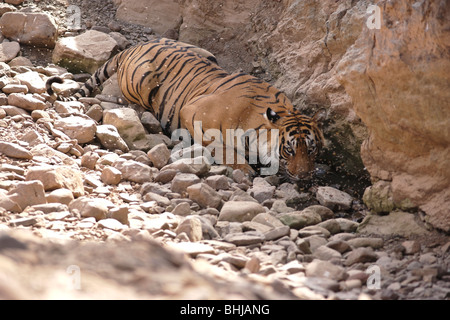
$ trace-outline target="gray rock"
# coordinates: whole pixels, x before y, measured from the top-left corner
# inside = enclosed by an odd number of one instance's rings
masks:
[[[350,266],[356,263],[361,263],[372,262],[377,261],[378,257],[374,252],[372,248],[368,247],[361,247],[353,250],[347,257],[345,261],[345,266]]]
[[[234,233],[226,235],[224,238],[225,241],[235,244],[237,246],[244,246],[258,244],[264,241],[265,239],[264,235],[260,233],[255,232],[251,233],[252,232],[249,232],[245,233]]]
[[[328,261],[334,259],[340,259],[341,257],[341,253],[325,245],[323,245],[319,247],[314,251],[313,256],[318,259]]]
[[[320,204],[333,210],[346,210],[350,209],[353,199],[350,195],[344,192],[334,188],[330,187],[319,187],[317,191],[316,197]]]
[[[147,154],[149,158],[153,164],[153,166],[159,169],[160,169],[165,166],[168,162],[170,158],[170,150],[168,149],[166,144],[162,143],[155,146],[150,150],[149,150]]]
[[[416,221],[414,214],[400,211],[395,211],[385,216],[371,215],[367,215],[358,227],[358,232],[362,234],[389,235],[398,235],[408,237],[414,235],[425,235],[429,234],[428,230]]]
[[[348,240],[347,243],[354,248],[365,247],[370,247],[374,249],[378,249],[383,247],[384,242],[382,238],[374,238],[370,237],[372,238],[356,238]]]
[[[343,280],[346,275],[345,268],[335,265],[328,261],[318,260],[320,259],[315,259],[305,267],[305,272],[307,277],[317,277],[331,279],[337,281]]]

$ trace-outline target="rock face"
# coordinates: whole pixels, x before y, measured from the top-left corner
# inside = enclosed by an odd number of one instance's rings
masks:
[[[361,155],[365,165],[374,180],[384,180],[390,183],[393,201],[396,206],[418,207],[427,214],[427,221],[436,227],[450,231],[450,211],[447,206],[450,201],[450,171],[448,159],[450,158],[450,133],[448,119],[450,111],[450,94],[448,87],[450,80],[450,62],[449,43],[450,37],[448,16],[450,8],[446,1],[406,1],[393,4],[382,1],[378,4],[382,13],[382,22],[379,30],[364,28],[362,33],[337,66],[338,78],[352,99],[354,110],[368,127],[370,135],[364,142],[361,149]]]

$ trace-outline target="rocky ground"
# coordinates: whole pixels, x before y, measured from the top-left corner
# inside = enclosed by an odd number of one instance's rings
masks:
[[[450,295],[450,242],[447,236],[424,226],[415,214],[398,211],[386,216],[372,216],[362,204],[358,183],[344,182],[326,166],[319,166],[322,177],[307,185],[297,185],[280,181],[277,176],[249,178],[239,170],[209,164],[203,156],[195,161],[176,158],[171,140],[159,133],[160,129],[149,113],[106,93],[69,103],[51,102],[44,88],[45,79],[56,74],[73,80],[58,89],[65,94],[77,87],[84,76],[68,73],[66,69],[48,64],[53,50],[21,44],[15,55],[0,64],[0,283],[0,298],[62,298],[247,299],[448,299]],[[131,44],[146,40],[151,30],[114,21],[114,7],[110,1],[90,1],[88,11],[85,2],[73,1],[82,8],[84,24],[80,30],[59,30],[60,37],[69,37],[84,33],[88,29],[121,33]],[[63,1],[37,1],[13,7],[19,11],[43,10],[62,20],[66,8]],[[5,44],[14,42],[7,39],[1,45]],[[135,141],[136,136],[146,137]]]

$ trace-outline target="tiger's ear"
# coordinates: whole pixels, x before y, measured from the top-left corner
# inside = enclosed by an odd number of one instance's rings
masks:
[[[327,110],[325,108],[321,108],[313,115],[312,119],[315,123],[320,124],[326,120],[327,116]]]
[[[268,119],[273,123],[275,123],[279,118],[280,120],[280,116],[274,111],[270,108],[267,108],[266,114]]]

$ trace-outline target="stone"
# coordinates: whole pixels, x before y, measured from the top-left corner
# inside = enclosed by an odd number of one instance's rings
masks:
[[[345,241],[341,240],[332,240],[334,241],[329,241],[326,245],[326,246],[335,250],[342,254],[343,253],[344,253],[351,250],[351,248],[349,244]]]
[[[28,227],[26,226],[31,226],[37,223],[38,221],[36,217],[23,217],[25,218],[21,218],[13,219],[9,221],[9,225],[14,227],[21,226]]]
[[[341,257],[341,253],[325,245],[319,247],[314,251],[313,256],[318,259],[328,261],[334,259],[340,259]]]
[[[74,201],[74,196],[71,190],[65,188],[62,188],[51,191],[46,197],[46,199],[48,203],[59,203],[69,205],[69,204],[73,199]]]
[[[128,146],[124,140],[123,140],[118,131],[113,125],[104,124],[96,126],[96,136],[99,140],[103,147],[109,150],[120,150],[124,152],[128,152],[129,150]]]
[[[405,249],[405,254],[414,254],[420,252],[421,248],[421,245],[419,241],[413,240],[407,240],[409,241],[405,241],[401,244]]]
[[[357,231],[358,228],[360,224],[359,223],[348,219],[342,218],[336,218],[335,221],[339,224],[341,232],[346,233],[351,233]]]
[[[183,232],[186,233],[190,241],[194,242],[202,240],[203,236],[202,229],[202,224],[200,220],[198,218],[194,217],[189,217],[184,220],[184,221],[180,223],[175,231],[177,235]]]
[[[191,173],[195,174],[200,177],[204,176],[204,175],[210,171],[211,165],[207,158],[202,156],[191,159],[190,158],[186,159],[179,159],[174,162],[163,167],[160,171],[171,170],[175,170],[182,173]]]
[[[320,223],[321,219],[320,215],[315,212],[311,210],[306,210],[301,211],[297,211],[285,213],[280,214],[277,216],[281,222],[287,225],[292,228],[296,229],[300,229],[306,226],[314,225]]]
[[[264,235],[259,233],[252,234],[249,232],[245,233],[233,233],[229,234],[224,237],[224,241],[226,241],[234,244],[237,246],[247,246],[257,244],[263,242],[265,239]]]
[[[6,42],[0,43],[0,62],[8,62],[16,57],[19,52],[20,52],[20,47],[19,43],[15,41],[10,41],[12,42]]]
[[[260,213],[265,212],[265,210],[263,206],[255,202],[247,201],[229,201],[225,203],[220,211],[220,214],[218,218],[219,221],[224,221],[237,222],[250,221],[256,216]]]
[[[201,182],[201,180],[197,175],[188,173],[177,173],[173,179],[171,185],[171,187],[172,191],[180,194],[184,193],[189,186],[196,184]]]
[[[330,220],[326,220],[316,225],[319,227],[325,228],[327,230],[332,234],[336,234],[341,232],[341,228],[339,223],[334,219],[328,219]]]
[[[44,81],[41,77],[38,72],[33,71],[29,71],[27,72],[18,74],[13,78],[19,80],[22,85],[26,85],[30,93],[36,93],[40,94],[46,92],[45,82]]]
[[[143,200],[146,201],[154,201],[159,205],[165,207],[166,207],[172,204],[171,203],[170,200],[166,197],[156,193],[152,192],[148,192],[143,196]]]
[[[105,219],[100,219],[102,220],[98,221],[98,225],[103,228],[110,229],[116,231],[120,231],[126,228],[126,226],[117,220],[112,218],[107,218]]]
[[[334,218],[334,214],[332,210],[324,206],[320,205],[311,205],[313,206],[309,206],[302,211],[312,211],[320,215],[322,221],[323,221]]]
[[[130,108],[119,108],[121,109],[104,110],[103,117],[103,124],[113,125],[117,130],[120,136],[126,143],[128,147],[132,150],[139,149],[140,144],[145,141],[146,137],[146,133],[144,128],[135,110]]]
[[[284,225],[279,219],[269,213],[265,212],[263,212],[258,214],[250,221],[255,222],[257,222],[268,226],[274,228],[283,227]]]
[[[59,164],[62,164],[70,166],[77,166],[77,164],[72,158],[65,154],[56,150],[55,150],[46,144],[42,143],[33,146],[33,148],[29,151],[32,153],[33,157],[44,157],[48,159],[52,159],[52,161],[54,161]]]
[[[192,257],[196,257],[200,254],[210,254],[215,252],[214,248],[210,245],[204,244],[197,242],[183,242],[175,243],[173,242],[168,245],[168,247],[174,250],[180,251]]]
[[[98,221],[102,219],[107,219],[108,208],[106,204],[99,199],[92,199],[85,197],[81,197],[72,201],[69,205],[69,209],[72,213],[76,211],[83,217],[94,217]]]
[[[130,44],[130,43],[126,37],[120,33],[118,32],[111,32],[107,34],[112,37],[117,43],[120,50],[123,50],[127,48]]]
[[[213,189],[205,183],[198,183],[187,187],[186,191],[190,199],[196,202],[203,208],[219,208],[222,202],[222,197]]]
[[[281,238],[290,234],[290,228],[287,226],[278,226],[280,227],[275,227],[275,228],[265,232],[264,233],[265,240],[268,241],[275,240]]]
[[[107,166],[103,168],[101,175],[101,179],[105,184],[112,185],[116,185],[120,183],[122,179],[122,172],[119,170],[115,168],[110,166]]]
[[[307,277],[314,277],[325,278],[334,280],[339,281],[345,279],[346,273],[344,268],[330,263],[332,262],[315,259],[305,267],[305,273]]]
[[[160,169],[165,166],[168,162],[170,158],[170,151],[167,147],[166,144],[158,144],[150,150],[149,150],[147,154],[149,158],[152,162],[153,166],[159,169]]]
[[[113,167],[119,170],[122,174],[122,179],[139,183],[143,183],[147,182],[152,181],[154,173],[156,169],[142,163],[132,160],[119,159],[113,163]]]
[[[33,46],[54,48],[58,32],[57,26],[56,24],[51,16],[45,13],[23,12],[7,12],[0,17],[0,30],[5,37],[13,39],[23,44]]]
[[[372,248],[368,247],[360,247],[351,251],[349,255],[347,256],[345,262],[343,263],[347,266],[350,266],[356,263],[360,263],[373,262],[377,261],[378,258]]]
[[[218,190],[225,190],[229,189],[230,186],[229,185],[228,179],[226,176],[222,175],[215,175],[208,177],[205,179],[205,183],[212,187],[213,189]]]
[[[316,197],[320,204],[333,210],[346,210],[350,209],[353,199],[350,195],[344,192],[334,188],[330,187],[319,187],[317,191]]]
[[[191,214],[191,211],[189,203],[185,202],[180,202],[182,203],[177,204],[173,210],[172,211],[173,214],[176,215],[182,216],[186,216]]]
[[[8,96],[8,104],[19,107],[28,111],[39,110],[44,110],[47,106],[44,102],[36,98],[33,95],[29,94],[17,93],[13,93]]]
[[[264,202],[264,201],[272,198],[274,194],[276,187],[271,185],[262,178],[258,177],[256,177],[253,182],[253,187],[249,188],[247,192],[260,203]]]
[[[394,210],[395,206],[394,202],[390,183],[386,181],[380,180],[371,186],[366,189],[363,196],[363,200],[366,205],[372,212],[377,213],[388,213]]]
[[[0,153],[1,153],[9,157],[21,159],[32,159],[33,157],[32,153],[26,149],[17,144],[13,143],[0,141]]]
[[[30,181],[18,182],[8,193],[9,199],[15,202],[24,210],[27,206],[33,206],[33,205],[46,203],[44,188],[43,184],[39,181],[34,180]]]
[[[60,65],[75,73],[80,72],[88,72],[92,74],[110,58],[117,46],[117,42],[113,38],[106,34],[95,30],[90,30],[75,37],[60,38],[56,44],[53,53],[52,59],[53,63]]]
[[[2,91],[7,94],[14,93],[24,93],[24,94],[28,93],[28,88],[26,85],[18,84],[8,84],[2,88]]]
[[[414,214],[400,211],[395,211],[386,216],[371,215],[367,215],[361,223],[357,231],[362,234],[387,235],[398,235],[408,237],[415,235],[426,235],[430,232],[416,221]]]
[[[347,240],[347,243],[354,248],[365,247],[370,247],[374,249],[379,249],[383,247],[384,242],[382,238],[374,238],[370,237],[372,238],[355,238]]]
[[[95,121],[87,119],[77,116],[70,116],[70,117],[59,119],[54,122],[55,128],[59,129],[69,136],[72,139],[77,139],[78,143],[82,144],[90,142],[95,138],[96,130],[97,130],[96,126]]]
[[[144,112],[141,117],[141,121],[145,129],[150,133],[157,134],[162,132],[164,130],[162,130],[160,122],[156,119],[152,113],[148,112]]]
[[[84,195],[83,179],[82,175],[80,171],[68,166],[36,166],[34,167],[30,167],[26,175],[26,180],[37,180],[41,181],[46,191],[49,191],[62,188],[69,189],[75,197],[78,197]]]
[[[102,107],[98,104],[94,104],[86,111],[86,115],[98,122],[100,122],[102,119],[103,115],[103,111]],[[97,133],[98,131],[98,127],[100,126],[97,126]]]

